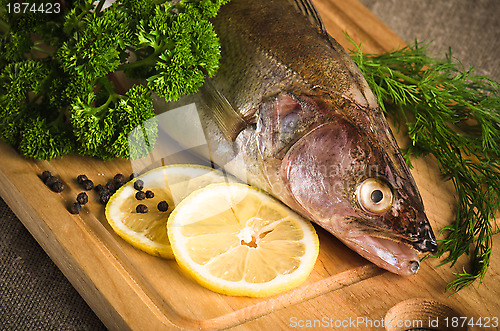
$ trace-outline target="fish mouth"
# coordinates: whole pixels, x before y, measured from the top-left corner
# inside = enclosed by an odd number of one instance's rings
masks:
[[[420,264],[420,259],[417,252],[434,254],[438,249],[437,240],[425,215],[409,222],[415,224],[413,231],[403,234],[399,234],[366,224],[363,220],[358,219],[358,225],[365,224],[355,230],[351,230],[344,238],[344,243],[359,254],[375,264],[391,272],[404,276],[411,276],[418,272]]]
[[[405,243],[385,238],[364,234],[361,235],[344,239],[343,242],[348,246],[359,254],[380,267],[385,269],[393,273],[405,276],[410,276],[415,274],[419,271],[420,261],[416,249]]]

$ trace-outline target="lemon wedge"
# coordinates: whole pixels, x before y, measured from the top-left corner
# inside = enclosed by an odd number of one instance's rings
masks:
[[[258,297],[270,296],[298,286],[307,278],[313,268],[319,252],[319,241],[312,224],[266,193],[248,185],[237,183],[222,183],[209,185],[194,192],[181,202],[171,214],[167,223],[168,233],[174,255],[179,265],[189,274],[202,285],[216,292],[228,295]]]
[[[106,219],[114,231],[126,241],[135,247],[149,254],[166,258],[174,258],[167,234],[166,224],[169,216],[176,205],[192,192],[209,184],[233,180],[222,173],[211,168],[195,165],[170,165],[153,169],[123,185],[110,199],[107,204],[105,210]],[[135,196],[138,191],[134,187],[134,181],[141,179],[144,183],[143,191],[150,190],[154,193],[154,197],[149,199],[137,200]],[[169,208],[165,211],[160,211],[157,204],[161,201],[166,201]],[[135,208],[140,204],[146,205],[148,213],[138,213]]]

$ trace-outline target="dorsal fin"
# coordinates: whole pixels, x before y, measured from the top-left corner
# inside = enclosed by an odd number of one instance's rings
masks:
[[[201,90],[203,94],[206,104],[209,108],[209,113],[223,134],[226,140],[233,142],[241,131],[247,127],[247,123],[241,115],[217,89],[213,85],[208,77],[207,77]]]
[[[299,11],[300,12],[309,19],[311,23],[319,28],[323,33],[327,33],[324,25],[320,16],[311,0],[291,0]]]

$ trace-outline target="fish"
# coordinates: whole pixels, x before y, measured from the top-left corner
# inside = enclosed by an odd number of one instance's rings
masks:
[[[313,3],[308,0],[232,0],[223,6],[212,22],[221,44],[220,67],[215,77],[208,79],[197,96],[201,101],[198,111],[208,145],[210,159],[235,176],[269,193],[309,220],[331,233],[351,249],[378,266],[396,274],[407,276],[417,273],[420,266],[419,252],[437,252],[437,242],[424,209],[423,202],[415,182],[401,154],[396,141],[376,98],[349,55],[336,40],[328,34]]]

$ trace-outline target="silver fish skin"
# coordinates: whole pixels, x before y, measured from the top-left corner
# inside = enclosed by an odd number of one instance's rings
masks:
[[[221,65],[217,74],[209,83],[241,118],[233,122],[234,116],[227,116],[225,126],[237,126],[236,134],[231,138],[214,118],[213,95],[206,91],[199,94],[207,107],[200,107],[200,115],[210,150],[210,158],[236,176],[271,194],[308,219],[327,230],[356,252],[377,265],[394,273],[407,276],[415,274],[419,268],[418,252],[435,252],[437,248],[436,240],[424,211],[423,203],[415,183],[376,99],[359,71],[343,48],[325,32],[312,4],[306,0],[233,0],[222,7],[213,23],[221,42]],[[215,115],[226,117],[227,111]]]

